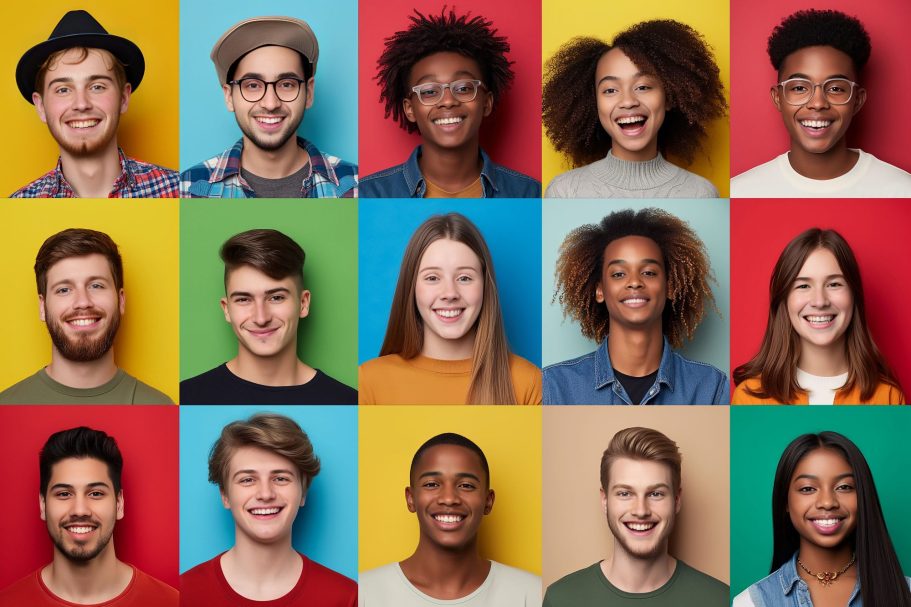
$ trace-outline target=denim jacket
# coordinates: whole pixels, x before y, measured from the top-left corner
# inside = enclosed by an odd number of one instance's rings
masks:
[[[418,159],[422,153],[420,144],[413,151],[405,163],[377,172],[360,180],[360,196],[364,198],[423,198],[426,192],[426,183],[419,166]],[[484,151],[480,150],[482,161],[481,179],[484,198],[541,198],[541,186],[539,182],[521,173],[493,163],[490,158]]]
[[[543,372],[545,405],[606,404],[623,405],[633,404],[614,372],[608,350],[608,341],[606,337],[596,351],[583,356],[546,367]],[[725,374],[711,365],[687,359],[673,351],[665,337],[663,345],[662,356],[654,385],[650,388],[641,404],[668,405],[688,405],[729,404],[730,394],[729,383]]]

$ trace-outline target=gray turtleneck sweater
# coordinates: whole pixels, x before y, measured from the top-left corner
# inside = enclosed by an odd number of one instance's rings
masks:
[[[609,151],[606,157],[591,164],[559,175],[552,180],[546,191],[545,197],[552,198],[718,198],[718,192],[711,182],[700,176],[685,170],[669,162],[660,154],[652,160],[641,162],[626,161],[617,158]]]

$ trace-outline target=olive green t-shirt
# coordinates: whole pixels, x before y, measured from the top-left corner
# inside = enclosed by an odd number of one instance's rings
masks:
[[[173,404],[172,400],[165,394],[143,383],[120,369],[110,381],[100,386],[86,389],[74,388],[61,384],[53,379],[42,369],[33,375],[21,381],[0,393],[0,404]]]
[[[613,586],[603,574],[599,563],[567,575],[548,587],[543,602],[544,607],[727,607],[730,601],[728,585],[690,567],[678,559],[675,571],[667,583],[652,592],[642,593],[627,593]]]

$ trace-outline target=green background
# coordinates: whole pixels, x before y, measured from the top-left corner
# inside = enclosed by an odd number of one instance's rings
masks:
[[[269,228],[280,230],[301,245],[306,254],[304,269],[304,287],[312,292],[309,316],[301,320],[298,331],[298,355],[304,362],[353,387],[357,385],[357,205],[355,200],[289,200],[230,201],[182,200],[180,210],[180,355],[180,380],[203,373],[234,357],[237,352],[237,340],[220,307],[220,298],[224,296],[223,265],[218,253],[221,246],[231,236],[248,229]]]
[[[731,407],[731,586],[732,596],[769,574],[772,550],[771,498],[774,475],[780,456],[788,444],[799,435],[829,430],[841,433],[853,441],[864,455],[872,471],[889,533],[906,575],[911,574],[911,526],[906,523],[911,488],[908,469],[908,443],[911,432],[911,410],[905,407],[865,406],[846,407],[776,406],[751,407]]]

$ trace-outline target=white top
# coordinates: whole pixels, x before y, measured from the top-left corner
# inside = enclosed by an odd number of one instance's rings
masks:
[[[808,392],[808,401],[810,405],[833,405],[836,392],[846,383],[848,376],[847,372],[834,376],[821,376],[810,374],[797,367],[796,374],[796,379],[799,386]]]
[[[359,576],[358,607],[424,607],[437,605],[471,607],[542,607],[542,583],[539,577],[525,571],[491,561],[491,568],[485,581],[474,591],[468,595],[459,599],[447,600],[436,599],[425,594],[412,585],[405,576],[397,562],[362,573]]]
[[[735,597],[732,603],[732,607],[756,607],[755,604],[749,594],[749,589],[745,589]]]
[[[742,173],[731,180],[731,197],[779,198],[824,197],[865,198],[911,197],[911,174],[899,168],[879,160],[872,155],[858,149],[859,159],[852,169],[842,176],[826,180],[810,179],[799,174],[791,167],[787,152],[768,162]]]

